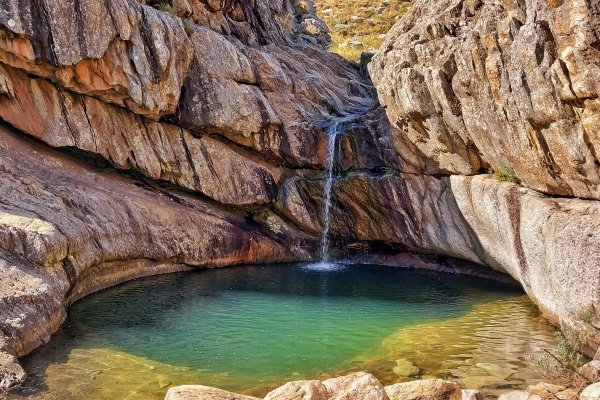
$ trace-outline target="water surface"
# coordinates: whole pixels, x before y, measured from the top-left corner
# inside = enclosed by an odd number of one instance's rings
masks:
[[[523,387],[539,378],[528,369],[528,353],[553,346],[552,329],[522,293],[499,283],[461,277],[379,266],[349,265],[321,270],[298,264],[240,267],[165,275],[133,281],[93,295],[75,304],[65,325],[49,344],[26,358],[24,364],[32,378],[15,398],[58,399],[162,399],[168,386],[182,384],[203,384],[251,394],[261,395],[283,381],[336,375],[359,370],[369,370],[385,383],[434,376],[459,380],[469,387],[480,387],[491,393],[509,387]],[[419,370],[416,377],[409,378],[398,373],[396,365],[412,362]]]

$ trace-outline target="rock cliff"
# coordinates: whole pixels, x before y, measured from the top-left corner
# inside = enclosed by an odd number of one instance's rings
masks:
[[[212,267],[244,263],[312,260],[316,256],[322,225],[324,167],[327,155],[327,127],[334,121],[343,121],[334,168],[339,177],[332,193],[332,236],[338,248],[368,246],[372,250],[414,251],[455,257],[509,274],[518,281],[551,320],[585,333],[590,354],[600,345],[600,184],[599,147],[600,10],[592,0],[532,1],[419,0],[393,30],[369,68],[375,87],[364,72],[326,50],[327,28],[315,15],[311,2],[296,0],[138,2],[134,0],[26,0],[0,3],[0,199],[0,388],[9,388],[26,378],[17,359],[46,341],[64,320],[66,306],[86,294],[135,277],[197,267]],[[497,182],[486,170],[509,170],[523,185]]]

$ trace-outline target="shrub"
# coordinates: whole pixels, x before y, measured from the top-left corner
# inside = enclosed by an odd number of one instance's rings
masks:
[[[174,10],[171,4],[167,3],[160,3],[157,8],[161,11],[169,13],[174,14]]]
[[[383,176],[386,177],[392,177],[397,175],[397,171],[393,168],[391,167],[384,167],[382,168]]]
[[[508,182],[518,184],[520,183],[520,181],[517,177],[513,169],[510,165],[504,164],[502,164],[499,170],[495,172],[495,176],[497,181],[500,182]]]
[[[560,331],[556,333],[557,343],[556,347],[551,351],[545,351],[531,355],[531,359],[534,371],[552,381],[559,382],[574,387],[586,385],[587,380],[577,372],[578,370],[585,362],[584,356],[578,351],[581,343],[581,337],[576,334],[569,332],[562,332]]]

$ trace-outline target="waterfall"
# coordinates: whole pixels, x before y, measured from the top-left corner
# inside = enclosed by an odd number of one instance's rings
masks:
[[[341,121],[334,121],[328,129],[327,133],[328,137],[327,144],[327,152],[328,150],[326,165],[327,176],[324,187],[323,192],[324,205],[323,210],[323,232],[321,242],[321,262],[326,263],[329,261],[329,241],[330,221],[331,195],[332,187],[335,179],[334,174],[334,167],[336,155],[336,142],[338,134],[342,125]]]
[[[323,190],[323,201],[324,201],[322,218],[323,220],[323,230],[321,239],[320,254],[320,261],[307,266],[308,269],[319,271],[332,271],[344,268],[343,264],[330,261],[329,253],[330,241],[331,215],[331,206],[333,186],[337,178],[335,168],[337,159],[341,150],[338,151],[339,143],[338,138],[346,132],[355,128],[361,126],[359,120],[363,116],[371,109],[372,103],[367,101],[347,109],[338,116],[332,116],[319,122],[319,127],[323,128],[327,127],[327,158],[325,164],[326,174],[326,178]]]

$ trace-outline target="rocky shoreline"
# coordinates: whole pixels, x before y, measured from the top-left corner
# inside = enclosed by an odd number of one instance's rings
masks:
[[[328,379],[324,381],[314,380],[306,380],[289,382],[267,394],[262,400],[483,400],[483,396],[478,390],[463,389],[457,383],[440,379],[427,379],[395,384],[384,387],[373,375],[365,372],[359,372],[350,375]],[[541,383],[527,388],[527,390],[511,391],[499,396],[497,400],[596,400],[600,398],[600,382],[585,387],[580,394],[576,389],[545,383]],[[169,389],[164,400],[257,400],[259,398],[237,394],[214,388],[196,385],[185,385]]]

